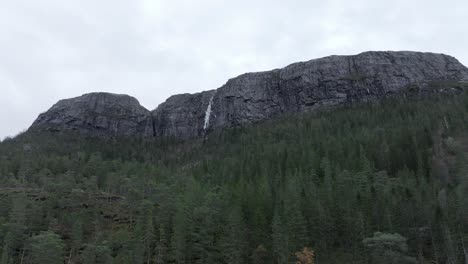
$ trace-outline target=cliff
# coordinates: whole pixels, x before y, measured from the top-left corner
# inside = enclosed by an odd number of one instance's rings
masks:
[[[121,95],[106,93],[91,93],[78,97],[59,101],[46,112],[40,115],[34,122],[29,130],[42,131],[75,131],[86,135],[110,137],[123,136],[135,136],[137,135],[146,137],[153,136],[153,131],[152,120],[150,112],[139,104],[138,100],[127,95]]]
[[[230,80],[218,89],[195,94],[174,95],[151,112],[140,106],[137,100],[129,96],[104,94],[91,94],[76,98],[61,101],[39,117],[31,127],[46,130],[77,130],[88,134],[107,135],[173,137],[186,139],[205,135],[210,129],[227,128],[274,118],[284,113],[312,111],[316,109],[342,104],[375,100],[391,95],[405,93],[426,93],[460,91],[468,87],[468,69],[453,57],[442,54],[415,52],[367,52],[351,56],[332,56],[293,64],[284,68],[270,71],[244,74]]]

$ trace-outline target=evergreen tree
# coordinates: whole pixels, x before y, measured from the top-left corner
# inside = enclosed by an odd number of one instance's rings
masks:
[[[187,244],[187,217],[186,213],[185,208],[182,204],[178,204],[174,218],[173,223],[174,221],[173,228],[173,234],[171,239],[172,245],[172,253],[177,264],[186,264]]]
[[[63,264],[64,262],[63,254],[64,248],[64,244],[60,236],[52,232],[48,231],[46,232],[42,232],[38,235],[34,236],[30,238],[31,255],[31,259],[33,263],[42,264]]]
[[[26,223],[26,213],[28,201],[24,194],[20,194],[15,196],[14,196],[12,200],[13,204],[11,210],[9,214],[9,221],[4,226],[6,234],[4,238],[3,243],[2,262],[9,263],[13,258],[16,251],[20,251],[21,256],[24,257],[25,247],[24,249],[25,243],[24,244],[25,237],[25,232],[27,228]]]
[[[367,238],[363,240],[364,245],[370,250],[371,260],[372,263],[381,264],[392,264],[417,263],[416,259],[412,258],[407,255],[408,249],[407,243],[405,238],[398,234],[389,234],[377,232],[373,237]]]
[[[268,253],[266,249],[263,245],[259,245],[253,252],[251,258],[252,259],[252,263],[259,264],[266,264],[267,262]]]
[[[72,244],[70,250],[70,257],[72,257],[78,251],[81,246],[83,242],[83,228],[80,219],[76,219],[72,227],[72,231],[71,236]]]
[[[136,244],[135,253],[138,255],[136,259],[144,263],[150,263],[154,253],[155,234],[154,232],[153,209],[153,204],[150,202],[145,200],[141,203],[139,216],[135,228],[135,246]]]
[[[288,252],[293,253],[306,246],[308,246],[308,234],[306,226],[306,222],[302,213],[300,193],[301,192],[300,188],[296,182],[291,180],[287,189],[285,196],[285,215],[284,224],[287,235],[288,243]]]
[[[83,262],[83,264],[109,264],[113,263],[113,259],[111,255],[111,251],[108,246],[104,243],[103,244],[97,245],[91,244],[87,244],[82,254]]]
[[[277,205],[274,214],[272,224],[272,251],[275,264],[284,264],[288,263],[288,251],[287,236],[284,230],[283,222]]]
[[[225,234],[226,232],[226,237],[224,252],[226,263],[233,264],[239,264],[246,263],[247,242],[247,238],[246,229],[243,217],[242,211],[239,207],[235,207],[229,214]]]
[[[159,231],[159,239],[157,243],[156,250],[154,257],[154,262],[157,264],[162,264],[166,263],[167,255],[167,246],[166,233],[165,228],[163,224],[160,224],[158,229]]]

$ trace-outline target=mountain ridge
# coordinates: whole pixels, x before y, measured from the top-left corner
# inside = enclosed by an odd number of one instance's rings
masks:
[[[466,89],[468,81],[468,69],[453,57],[442,54],[405,51],[369,51],[354,55],[342,56],[334,55],[303,62],[296,62],[283,68],[267,71],[246,73],[230,79],[220,88],[192,94],[186,93],[172,96],[151,111],[140,105],[137,99],[129,96],[106,93],[92,93],[77,97],[60,101],[36,120],[29,130],[63,131],[74,130],[87,135],[112,136],[171,137],[185,139],[199,137],[213,129],[234,127],[273,118],[285,113],[314,111],[314,110],[347,103],[371,101],[390,95],[409,92],[414,93],[448,92]]]

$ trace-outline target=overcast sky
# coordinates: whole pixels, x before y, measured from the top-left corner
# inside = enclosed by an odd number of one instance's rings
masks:
[[[451,54],[468,66],[468,0],[394,0],[390,1],[368,0],[280,0],[131,0],[0,0],[0,139],[27,129],[38,115],[60,99],[78,96],[86,92],[101,91],[129,94],[136,97],[150,111],[172,94],[191,93],[220,87],[229,79],[245,72],[267,70],[285,66],[291,63],[334,54],[353,54],[369,50],[416,50]]]

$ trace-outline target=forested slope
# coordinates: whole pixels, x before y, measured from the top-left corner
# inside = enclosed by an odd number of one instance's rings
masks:
[[[297,263],[296,251],[308,256],[314,250],[316,263],[464,263],[468,238],[468,93],[407,99],[400,97],[362,105],[344,106],[334,110],[311,113],[293,114],[247,127],[213,132],[204,140],[179,141],[174,139],[100,139],[71,134],[25,133],[0,143],[0,233],[1,263],[164,263]]]

